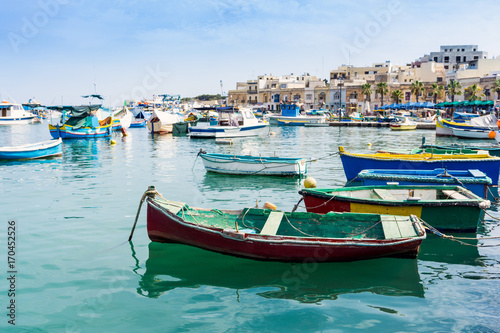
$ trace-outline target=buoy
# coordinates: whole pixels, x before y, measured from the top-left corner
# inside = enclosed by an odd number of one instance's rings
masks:
[[[121,129],[121,132],[124,137],[128,135],[128,133],[127,133],[125,128],[123,126]]]
[[[491,139],[495,139],[496,135],[496,132],[495,131],[491,131],[488,135],[489,138]]]
[[[307,188],[316,188],[316,181],[313,177],[309,176],[307,176],[307,177],[304,181],[304,187]]]
[[[275,136],[277,134],[273,131],[272,131],[268,134],[271,136]]]
[[[367,144],[368,146],[372,146],[372,143],[368,142]]]
[[[497,125],[500,129],[500,119],[498,120],[497,121]]]
[[[266,201],[263,207],[264,209],[268,209],[275,210],[277,209],[277,206],[271,203]]]
[[[116,141],[112,139],[110,142],[111,145],[115,145],[116,143]]]

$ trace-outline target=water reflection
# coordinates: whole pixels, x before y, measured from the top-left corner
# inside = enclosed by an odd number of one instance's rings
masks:
[[[417,260],[387,258],[348,263],[296,264],[257,261],[232,257],[178,244],[164,244],[153,242],[149,243],[149,257],[146,262],[146,271],[141,276],[137,290],[140,295],[156,299],[169,291],[179,288],[199,288],[203,286],[211,286],[234,289],[262,288],[262,291],[257,291],[257,295],[265,298],[294,300],[305,303],[319,302],[328,299],[335,299],[342,294],[369,292],[376,294],[390,296],[405,296],[424,297],[424,291],[418,271]],[[138,271],[138,262],[132,247],[132,256],[136,263],[134,271]]]
[[[418,260],[455,264],[478,266],[485,267],[484,257],[480,256],[478,248],[477,233],[460,233],[453,236],[472,239],[463,241],[471,245],[469,246],[447,239],[440,238],[432,234],[428,234],[427,238],[422,242],[418,256]]]

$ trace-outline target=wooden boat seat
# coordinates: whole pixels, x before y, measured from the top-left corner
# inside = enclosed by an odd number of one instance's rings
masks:
[[[380,199],[387,200],[398,200],[394,197],[393,197],[391,193],[385,189],[373,189],[373,191]]]
[[[270,214],[264,225],[260,234],[263,235],[268,235],[275,236],[279,228],[281,221],[285,213],[277,211],[274,211],[270,213]]]
[[[441,192],[449,198],[460,200],[465,200],[470,199],[470,198],[462,194],[457,191],[453,190],[444,190]]]
[[[385,238],[388,239],[402,238],[415,237],[417,233],[414,228],[412,223],[409,223],[407,217],[402,216],[386,215],[380,215],[382,225],[384,233]]]

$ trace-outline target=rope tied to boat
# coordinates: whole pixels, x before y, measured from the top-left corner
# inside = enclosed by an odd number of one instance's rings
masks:
[[[128,241],[132,241],[131,240],[133,236],[141,209],[142,205],[146,198],[146,197],[150,197],[153,198],[157,195],[161,198],[165,200],[161,194],[156,190],[155,186],[149,186],[142,196],[139,205],[136,215],[136,216]]]
[[[456,242],[462,245],[476,247],[495,247],[500,246],[500,244],[489,245],[481,244],[474,245],[463,241],[461,240],[477,240],[477,241],[493,239],[500,239],[500,237],[483,237],[479,238],[463,237],[458,237],[451,235],[447,235],[439,231],[428,223],[423,220],[419,218],[420,222],[423,224],[425,229],[428,230],[434,234],[444,239],[448,239],[452,241]]]

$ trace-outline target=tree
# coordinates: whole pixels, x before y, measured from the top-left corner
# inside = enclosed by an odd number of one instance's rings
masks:
[[[415,95],[416,97],[416,101],[418,104],[420,94],[425,90],[423,82],[417,80],[413,82],[410,88],[411,93]]]
[[[364,99],[364,101],[368,100],[369,102],[370,98],[370,97],[373,92],[371,84],[367,83],[366,83],[361,86],[362,92]]]
[[[451,101],[452,102],[454,102],[455,95],[462,95],[462,87],[460,82],[459,81],[451,80],[447,87],[448,88],[447,93],[449,97],[450,95]],[[452,117],[455,109],[455,108],[453,105],[452,110]]]
[[[399,104],[402,99],[403,99],[404,95],[402,91],[398,89],[391,92],[391,97],[397,105],[398,104]]]
[[[482,89],[481,87],[476,84],[472,84],[472,85],[466,88],[465,91],[466,92],[468,96],[468,100],[471,101],[481,100],[481,97],[485,95],[480,93]]]
[[[378,82],[376,89],[376,93],[379,93],[381,97],[381,106],[385,105],[384,104],[383,99],[384,101],[384,95],[388,94],[389,93],[389,89],[386,82],[380,82],[379,84]]]
[[[441,98],[443,94],[444,90],[444,86],[440,85],[436,84],[438,83],[433,83],[431,87],[431,91],[434,97],[433,101],[435,105],[437,103],[437,99],[438,97]]]
[[[451,80],[449,84],[447,86],[448,90],[447,91],[447,95],[451,98],[451,102],[454,102],[454,99],[456,95],[462,95],[462,87],[460,82],[459,81]]]
[[[492,91],[497,93],[497,99],[500,99],[500,79],[496,79],[494,82],[492,87],[491,90]]]

